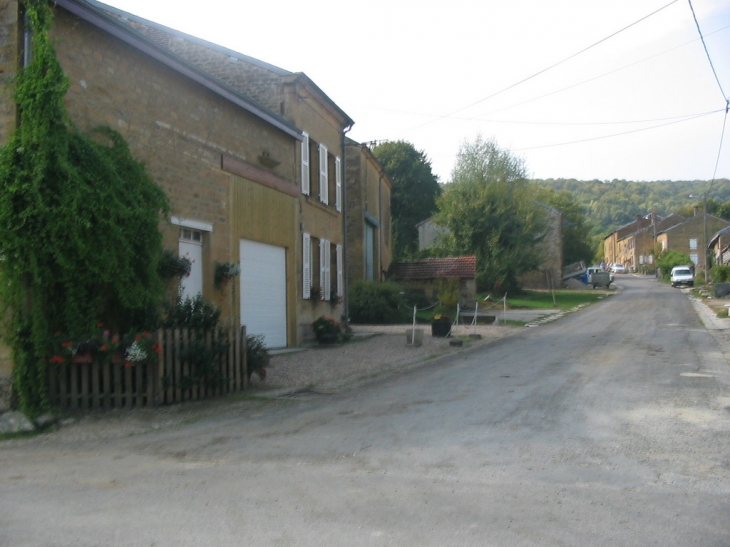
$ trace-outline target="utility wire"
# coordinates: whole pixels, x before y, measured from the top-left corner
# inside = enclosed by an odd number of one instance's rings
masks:
[[[706,54],[711,68],[724,100],[728,105],[728,97],[723,88],[716,71],[714,66],[698,21],[692,4],[691,0],[688,0],[689,5],[701,40]]]
[[[720,110],[701,114],[679,120],[644,128],[627,131],[608,135],[566,142],[519,148],[513,151],[521,151],[554,147],[559,146],[576,144],[621,136],[659,128],[700,118],[713,114]]]
[[[486,97],[475,102],[432,120],[426,122],[411,129],[417,129],[441,119],[446,118],[497,96],[550,70],[580,55],[643,21],[677,2],[679,0],[673,0],[662,7],[602,39],[570,56],[539,71]]]

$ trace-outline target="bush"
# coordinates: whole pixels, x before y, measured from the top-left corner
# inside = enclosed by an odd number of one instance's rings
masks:
[[[270,359],[270,355],[264,343],[264,339],[263,335],[249,335],[246,340],[247,344],[247,371],[249,380],[254,372],[262,380],[266,379],[266,366],[268,366]]]
[[[668,251],[661,254],[657,260],[657,265],[661,271],[663,279],[668,280],[671,273],[672,268],[676,266],[683,266],[692,264],[690,257],[686,254],[675,251]]]
[[[721,283],[730,282],[730,265],[715,265],[710,271],[711,279],[713,283]]]
[[[165,308],[165,318],[162,325],[166,328],[188,328],[203,331],[208,331],[214,329],[218,324],[221,314],[221,310],[214,305],[204,300],[201,293],[192,298],[184,298],[182,292],[178,292],[175,302],[167,304]]]
[[[353,284],[350,288],[349,301],[350,318],[354,323],[369,324],[391,324],[403,322],[406,318],[400,286],[390,282],[380,283],[369,281],[361,281]]]

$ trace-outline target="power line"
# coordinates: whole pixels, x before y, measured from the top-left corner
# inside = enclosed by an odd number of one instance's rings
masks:
[[[698,21],[692,4],[691,0],[688,0],[689,5],[702,43],[711,68],[719,88],[722,94],[724,100],[728,103],[728,96],[724,91],[714,66]]]
[[[699,114],[694,116],[679,120],[644,128],[627,131],[608,135],[572,141],[527,147],[515,149],[514,151],[520,151],[537,149],[568,145],[576,144],[621,136],[655,129],[700,118],[719,112],[717,109],[716,111]]]
[[[458,109],[450,113],[424,123],[411,129],[417,129],[440,119],[446,118],[493,98],[546,72],[580,55],[643,21],[677,2],[679,0],[673,0],[662,7],[600,40],[570,56],[541,70],[486,97],[468,105]]]

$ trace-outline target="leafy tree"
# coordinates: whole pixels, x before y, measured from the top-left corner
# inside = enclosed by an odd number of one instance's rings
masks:
[[[98,142],[72,128],[62,100],[69,86],[48,35],[53,15],[47,1],[28,0],[24,2],[33,34],[33,60],[18,74],[14,96],[18,107],[20,124],[0,151],[0,293],[0,301],[7,307],[5,336],[14,353],[13,382],[21,408],[32,416],[48,408],[46,388],[46,359],[55,331],[75,338],[91,331],[101,319],[111,328],[144,327],[155,319],[153,311],[162,295],[162,283],[156,271],[161,250],[160,215],[169,206],[165,195],[132,157],[122,137],[108,128],[96,131]]]
[[[456,254],[476,254],[478,267],[477,283],[480,290],[493,289],[513,292],[517,287],[517,277],[540,266],[541,260],[537,245],[543,236],[545,209],[534,202],[534,195],[527,180],[523,161],[500,149],[495,141],[486,141],[479,137],[473,142],[466,142],[461,146],[452,175],[452,181],[438,200],[439,212],[436,217],[436,222],[448,228],[449,234],[444,243],[448,250]]]
[[[416,224],[430,217],[436,210],[436,200],[441,191],[437,178],[432,172],[431,163],[423,151],[418,151],[411,143],[404,141],[394,141],[381,143],[372,150],[374,154],[393,183],[391,195],[391,212],[393,231],[393,259],[399,261],[408,259],[418,251],[418,233]]]

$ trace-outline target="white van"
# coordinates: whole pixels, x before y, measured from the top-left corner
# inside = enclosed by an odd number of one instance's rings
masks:
[[[693,287],[694,280],[694,276],[689,266],[677,266],[672,268],[670,278],[671,286],[676,287],[680,285],[685,285],[689,287]]]

